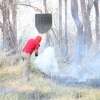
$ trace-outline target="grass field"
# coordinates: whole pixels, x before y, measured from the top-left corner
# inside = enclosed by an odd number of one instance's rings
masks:
[[[21,76],[22,71],[22,67],[18,66],[9,66],[11,67],[0,68],[0,100],[100,100],[100,90],[96,88],[76,87],[67,87],[59,85],[47,79],[43,78],[42,74],[35,70],[31,76],[31,80],[27,82],[26,80],[25,82]],[[11,89],[13,90],[10,91],[10,89]],[[6,89],[7,89],[9,90],[5,90]]]

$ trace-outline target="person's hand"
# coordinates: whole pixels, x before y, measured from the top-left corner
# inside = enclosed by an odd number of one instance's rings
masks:
[[[35,56],[38,56],[38,49],[36,49],[35,52]]]

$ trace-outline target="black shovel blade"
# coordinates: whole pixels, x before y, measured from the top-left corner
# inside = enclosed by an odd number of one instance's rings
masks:
[[[52,25],[52,14],[36,14],[35,17],[35,26],[37,29],[39,33],[45,33],[49,31]]]

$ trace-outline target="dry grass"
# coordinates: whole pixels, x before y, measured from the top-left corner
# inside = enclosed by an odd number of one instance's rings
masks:
[[[78,87],[80,88],[74,87],[68,87],[62,86],[52,82],[52,81],[45,79],[39,71],[37,71],[33,66],[33,74],[31,74],[31,80],[27,82],[23,80],[22,75],[23,66],[22,64],[18,64],[13,66],[7,66],[5,63],[6,67],[4,67],[4,64],[1,68],[0,66],[0,87],[10,88],[16,90],[17,93],[12,93],[12,92],[5,94],[1,94],[0,92],[0,100],[28,100],[26,95],[23,93],[29,93],[33,92],[38,91],[39,94],[40,92],[38,99],[32,99],[35,100],[100,100],[100,90],[95,88],[86,88]],[[46,97],[47,97],[46,99],[42,99]]]
[[[3,74],[5,78],[6,77],[10,79],[6,81],[3,81],[3,85],[1,82],[0,85],[0,86],[8,88],[12,88],[18,92],[18,94],[14,93],[6,94],[4,96],[6,99],[1,99],[2,95],[0,96],[0,100],[23,100],[25,99],[23,96],[24,99],[18,99],[19,97],[19,96],[23,97],[20,95],[21,94],[24,92],[38,91],[44,95],[44,96],[48,96],[50,98],[46,100],[100,100],[100,91],[99,89],[89,88],[83,88],[79,87],[81,88],[66,87],[58,85],[49,80],[47,80],[41,76],[40,75],[40,74],[33,73],[31,77],[31,81],[27,82],[23,81],[21,77],[18,77],[12,80],[11,77],[9,77],[5,75],[12,74],[9,76],[13,75],[14,78],[17,75],[21,76],[21,69],[22,71],[21,67],[15,68],[14,69],[12,68],[0,69],[0,75]],[[1,71],[5,71],[3,72],[1,74]],[[10,97],[10,99],[7,99],[8,98]],[[39,100],[41,100],[40,98]],[[11,99],[12,98],[14,99]]]
[[[0,67],[1,67],[5,66],[3,67],[8,66],[12,66],[18,64],[20,59],[20,54],[16,54],[11,56],[8,56],[7,52],[1,51],[0,49]]]

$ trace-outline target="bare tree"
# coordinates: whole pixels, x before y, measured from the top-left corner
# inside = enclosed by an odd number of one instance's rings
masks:
[[[63,39],[64,37],[65,50],[65,55],[68,56],[68,41],[67,28],[67,0],[65,0],[64,4],[65,2],[65,32],[63,33],[64,35]]]
[[[44,12],[47,13],[47,3],[46,5],[47,0],[43,0]]]
[[[71,0],[71,13],[77,28],[77,37],[75,47],[75,57],[79,58],[77,59],[79,63],[80,61],[78,60],[81,60],[82,56],[83,51],[84,53],[84,43],[85,45],[84,41],[85,43],[84,38],[85,38],[84,35],[83,29],[83,25],[80,20],[79,16],[78,12],[79,14],[78,7],[79,7],[78,4],[78,0],[73,0],[75,1]],[[80,52],[80,50],[81,50],[81,51]]]
[[[96,43],[99,44],[100,42],[100,11],[99,4],[99,0],[95,0],[94,3],[95,10],[96,14],[96,20],[95,24],[96,32]]]
[[[16,12],[17,14],[16,9],[16,0],[2,0],[2,4],[0,6],[3,18],[3,23],[0,22],[2,24],[0,24],[2,29],[3,35],[3,46],[5,47],[2,47],[8,51],[11,51],[15,53],[17,50],[17,37],[16,22]]]
[[[65,0],[65,36],[67,40],[67,1],[67,0]],[[65,41],[67,42],[69,41]]]
[[[91,10],[93,6],[94,3],[93,0],[87,0],[87,2],[86,4],[86,0],[80,0],[80,5],[79,7],[78,1],[79,0],[73,0],[75,1],[71,0],[71,10],[72,16],[76,25],[77,29],[77,37],[76,41],[77,39],[76,46],[77,44],[76,48],[76,52],[77,50],[76,54],[78,57],[80,61],[83,55],[84,56],[87,52],[91,46],[92,44],[92,36],[91,27],[90,16]],[[79,8],[81,6],[82,21],[81,23],[80,17],[78,13],[79,13]]]
[[[49,46],[50,44],[50,40],[53,40],[49,37],[51,37],[50,33],[48,31],[46,34],[46,39],[45,46]],[[44,13],[48,13],[47,6],[47,0],[43,0]]]
[[[62,34],[62,0],[59,0],[59,45],[61,46]]]
[[[64,63],[63,62],[67,61],[68,57],[68,47],[67,34],[67,0],[65,0],[64,4],[65,2],[65,14],[62,13],[63,9],[62,7],[63,5],[63,1],[61,0],[59,0],[59,22],[58,20],[59,24],[59,30],[57,32],[57,45],[56,43],[57,47],[56,49],[58,50],[55,50],[59,52],[57,54],[58,60],[58,62]],[[62,19],[64,14],[65,18],[65,25],[64,26],[66,27],[63,27],[62,23],[64,23],[62,21],[64,20]],[[64,30],[66,31],[63,31]]]
[[[80,0],[81,8],[82,15],[83,23],[84,31],[85,41],[84,39],[86,47],[89,48],[90,47],[92,43],[92,39],[91,26],[90,18],[88,17],[90,17],[88,13],[91,13],[90,12],[90,9],[89,12],[87,10],[87,6],[85,0]]]

